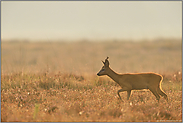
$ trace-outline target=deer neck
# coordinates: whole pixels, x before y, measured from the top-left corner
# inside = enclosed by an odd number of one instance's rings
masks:
[[[118,74],[115,72],[109,67],[109,71],[107,75],[108,76],[116,82],[118,83],[119,81],[119,74]]]

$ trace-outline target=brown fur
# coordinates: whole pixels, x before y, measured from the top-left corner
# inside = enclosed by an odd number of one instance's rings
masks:
[[[131,90],[135,90],[148,89],[153,93],[158,101],[159,101],[160,97],[160,95],[163,96],[168,101],[167,95],[165,93],[161,88],[161,83],[163,79],[162,75],[155,73],[133,73],[119,74],[115,72],[109,67],[109,63],[108,58],[109,58],[108,56],[105,60],[105,62],[102,61],[104,65],[97,75],[99,76],[106,75],[108,76],[116,82],[123,88],[117,91],[117,92],[120,99],[121,99],[119,92],[128,91],[127,92],[127,98],[128,100],[131,94]]]

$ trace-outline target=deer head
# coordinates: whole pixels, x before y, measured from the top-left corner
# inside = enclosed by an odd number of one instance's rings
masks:
[[[107,75],[107,72],[109,68],[109,63],[108,58],[109,58],[108,56],[105,60],[105,63],[103,60],[102,62],[104,65],[101,70],[97,73],[98,76]]]

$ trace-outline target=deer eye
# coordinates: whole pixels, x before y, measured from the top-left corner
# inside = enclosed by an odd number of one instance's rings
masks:
[[[101,71],[104,71],[105,69],[103,67]]]

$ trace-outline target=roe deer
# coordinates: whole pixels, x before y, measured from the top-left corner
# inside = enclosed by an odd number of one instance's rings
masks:
[[[110,77],[112,79],[122,87],[122,89],[118,90],[117,95],[118,93],[119,98],[121,99],[119,92],[127,91],[127,99],[128,101],[132,90],[135,90],[148,89],[152,92],[158,101],[159,103],[160,96],[158,95],[164,96],[168,103],[168,98],[164,91],[161,88],[161,83],[163,79],[163,78],[160,74],[154,73],[133,73],[119,74],[115,72],[109,67],[109,63],[108,58],[109,58],[108,56],[105,60],[105,62],[102,61],[104,65],[101,70],[96,74],[99,76],[106,75]]]

